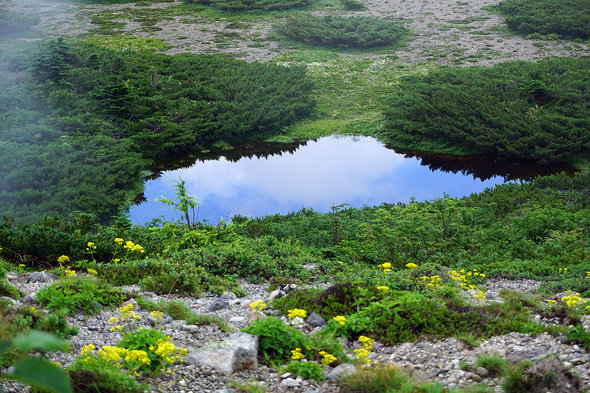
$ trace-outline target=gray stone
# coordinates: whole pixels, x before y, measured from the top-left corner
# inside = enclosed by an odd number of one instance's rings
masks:
[[[238,298],[236,294],[232,292],[224,292],[220,297],[220,299],[231,301],[231,300],[235,300]]]
[[[196,333],[199,331],[200,327],[197,325],[183,325],[181,329],[189,333]]]
[[[29,275],[27,279],[27,283],[31,283],[40,282],[44,283],[49,281],[51,280],[53,276],[43,271],[38,271],[40,272],[34,272]]]
[[[322,327],[326,325],[327,325],[327,321],[322,317],[313,311],[306,320],[307,324],[313,327]]]
[[[298,387],[300,386],[300,382],[295,379],[291,378],[286,378],[281,381],[280,386],[285,387]]]
[[[489,371],[486,368],[482,367],[477,367],[476,371],[475,369],[475,374],[480,376],[482,377],[486,377],[489,375]]]
[[[257,368],[258,340],[257,336],[244,333],[234,333],[224,340],[204,347],[195,352],[189,354],[184,358],[184,362],[202,367],[209,367],[220,372],[228,376],[237,371],[245,369],[253,369]]]
[[[14,305],[18,302],[16,300],[6,296],[2,296],[1,298],[0,296],[0,301],[9,303],[13,305]]]
[[[227,300],[223,299],[218,299],[209,305],[208,310],[210,312],[219,311],[217,310],[227,309],[229,308],[229,304]]]
[[[340,380],[346,376],[356,374],[357,370],[355,366],[351,364],[344,363],[331,370],[326,376],[327,381],[336,381]]]

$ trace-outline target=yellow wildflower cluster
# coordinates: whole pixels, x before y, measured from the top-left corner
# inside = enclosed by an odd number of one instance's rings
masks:
[[[69,262],[70,260],[70,258],[69,257],[65,255],[61,255],[57,260],[60,264]]]
[[[586,278],[590,278],[590,271],[588,272],[586,272]]]
[[[293,310],[288,310],[288,317],[291,319],[293,319],[297,317],[306,318],[307,314],[306,310],[300,309],[291,309]]]
[[[94,269],[90,268],[89,268],[87,270],[88,274],[95,276],[99,273]]]
[[[149,349],[154,352],[167,362],[170,363],[175,363],[176,360],[183,362],[183,357],[187,355],[188,351],[184,348],[178,348],[173,344],[166,340],[162,339],[157,342],[156,346],[150,346]]]
[[[155,310],[150,313],[151,316],[155,321],[158,324],[162,322],[164,317],[164,313],[161,311]]]
[[[565,292],[568,292],[569,294],[561,298],[562,302],[564,302],[567,306],[571,308],[576,306],[580,304],[587,303],[580,297],[579,293],[573,293],[569,290]]]
[[[261,311],[266,308],[266,305],[263,300],[259,300],[250,304],[250,308],[254,311]]]
[[[370,353],[371,352],[364,348],[359,348],[361,349],[355,349],[354,351],[357,362],[357,363],[362,364],[366,364],[370,363],[370,361],[368,357]]]
[[[467,290],[472,289],[476,289],[475,285],[470,284],[470,282],[476,279],[481,278],[485,278],[485,274],[479,273],[477,269],[475,269],[472,271],[467,271],[464,269],[462,269],[458,272],[454,270],[448,272],[452,281],[456,283],[461,289]]]
[[[475,294],[474,296],[479,300],[483,301],[487,300],[486,299],[485,293],[482,290],[478,290]]]
[[[141,350],[131,350],[115,346],[104,346],[96,352],[96,358],[93,353],[96,349],[96,348],[92,343],[83,347],[81,350],[80,356],[82,363],[88,364],[99,364],[105,367],[113,367],[120,368],[124,366],[131,372],[143,365],[149,365],[151,362],[147,353]]]
[[[417,265],[413,263],[409,263],[405,265],[407,268],[412,269],[417,268]]]
[[[368,337],[364,336],[360,336],[359,339],[359,340],[364,348],[369,351],[372,350],[373,344],[374,344],[374,340]]]
[[[325,351],[320,351],[319,353],[322,357],[321,364],[325,365],[326,366],[336,361],[337,359],[335,356]]]
[[[380,265],[378,266],[382,269],[383,273],[388,273],[392,271],[391,267],[392,267],[391,263],[387,262]]]
[[[343,326],[346,322],[346,318],[343,316],[335,316],[337,317],[333,317],[333,320]]]
[[[431,289],[438,288],[443,286],[443,279],[438,275],[434,275],[436,276],[421,276],[420,278],[427,288]]]
[[[378,286],[375,288],[383,294],[389,290],[390,289],[386,286]]]
[[[94,242],[88,242],[87,244],[86,251],[90,252],[91,253],[96,250],[97,247],[96,246]]]
[[[131,303],[127,305],[122,307],[119,307],[119,312],[121,315],[121,321],[124,322],[128,320],[137,320],[141,318],[139,315],[135,314],[133,303],[132,305]]]
[[[301,348],[295,348],[295,350],[291,350],[292,356],[291,358],[295,360],[305,359],[305,355],[302,352]]]
[[[141,245],[137,244],[136,244],[132,241],[129,240],[125,242],[124,248],[131,252],[137,252],[144,253],[145,251],[143,247]]]
[[[563,275],[567,274],[568,268],[559,268],[559,274],[565,274]]]

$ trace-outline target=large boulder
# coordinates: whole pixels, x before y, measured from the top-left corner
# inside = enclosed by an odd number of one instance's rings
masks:
[[[255,369],[258,365],[257,359],[258,351],[258,337],[254,335],[239,332],[232,334],[224,340],[205,346],[194,352],[190,353],[184,358],[184,362],[202,367],[208,367],[216,370],[228,376],[239,370],[248,369]]]

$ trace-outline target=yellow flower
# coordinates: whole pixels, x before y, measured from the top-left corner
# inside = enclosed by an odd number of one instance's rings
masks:
[[[294,349],[296,350],[291,350],[292,356],[291,358],[295,360],[297,360],[304,359],[305,357],[301,351],[301,349],[299,348]]]
[[[389,288],[386,286],[377,286],[376,289],[383,293],[387,292]]]
[[[369,351],[371,350],[374,343],[374,340],[368,337],[364,336],[360,336],[359,339],[365,349]]]
[[[91,242],[89,242],[88,241],[86,250],[90,252],[94,251],[96,248],[95,243]]]
[[[307,315],[306,310],[300,309],[295,309],[291,310],[288,310],[288,317],[291,319],[293,319],[297,317],[306,318]]]
[[[160,311],[157,310],[153,311],[150,314],[154,320],[158,323],[162,322],[164,314]]]
[[[333,320],[343,326],[344,325],[345,325],[346,318],[343,316],[335,316],[337,317],[333,317]]]
[[[388,262],[384,263],[378,266],[384,269],[390,269],[391,267],[391,263]]]
[[[371,361],[367,358],[370,353],[367,349],[363,348],[360,349],[355,349],[354,351],[356,358],[357,362],[360,364],[367,364]]]
[[[114,263],[118,263],[122,261],[118,258],[114,258],[113,261]]]
[[[114,241],[115,242],[119,245],[122,245],[124,241],[124,239],[120,238],[115,238]]]
[[[127,240],[129,241],[126,241],[124,246],[123,247],[129,250],[132,250],[135,245],[135,243],[131,241]]]
[[[70,258],[69,257],[65,255],[62,255],[56,260],[60,263],[65,263],[70,261]]]
[[[266,308],[266,305],[263,300],[259,300],[250,304],[250,308],[254,311],[261,311]]]
[[[417,265],[413,263],[409,263],[405,265],[407,267],[411,269],[416,268],[417,266]]]
[[[76,272],[72,270],[67,269],[64,271],[66,275],[66,277],[70,277],[76,274]]]
[[[88,274],[93,275],[97,275],[97,271],[95,269],[89,268],[87,270]]]
[[[322,357],[321,363],[326,366],[332,363],[338,359],[335,356],[324,351],[320,351],[319,353]]]

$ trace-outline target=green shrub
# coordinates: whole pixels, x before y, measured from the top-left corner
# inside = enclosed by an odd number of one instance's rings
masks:
[[[182,261],[186,264],[193,264],[216,276],[234,276],[243,277],[253,282],[257,282],[274,277],[286,276],[306,280],[311,276],[310,272],[301,266],[310,263],[322,263],[318,252],[302,246],[299,242],[290,239],[278,240],[271,236],[266,236],[255,239],[247,239],[242,243],[236,243],[232,245],[221,245],[209,244],[199,249],[190,249],[179,252],[174,255],[175,260]]]
[[[351,373],[338,382],[341,391],[346,392],[396,393],[399,392],[410,393],[442,393],[448,391],[442,384],[429,382],[421,383],[415,382],[396,366],[391,365],[373,368],[362,369],[355,373]]]
[[[370,17],[349,17],[327,16],[301,15],[290,17],[283,25],[276,27],[279,33],[299,42],[322,46],[342,48],[368,48],[399,43],[406,32],[403,23],[393,20]]]
[[[186,350],[176,347],[170,343],[170,338],[166,336],[160,330],[143,328],[141,328],[127,332],[117,344],[118,347],[130,350],[137,350],[146,352],[150,360],[149,364],[144,364],[141,366],[142,370],[150,374],[158,374],[162,372],[164,368],[180,360],[183,355],[186,355]]]
[[[505,375],[508,365],[508,361],[501,357],[496,355],[483,354],[476,359],[475,367],[482,367],[489,371],[490,375],[492,378]]]
[[[504,0],[498,4],[498,8],[505,17],[506,22],[510,28],[516,31],[527,34],[535,34],[548,35],[553,34],[571,37],[576,37],[584,39],[590,37],[590,17],[587,10],[590,9],[590,1],[586,0],[570,0],[566,2],[562,2],[557,0]]]
[[[235,292],[237,296],[244,294],[234,277],[230,275],[216,275],[212,274],[202,267],[189,262],[179,253],[168,259],[154,260],[149,261],[150,274],[138,282],[143,290],[154,292],[160,294],[181,294],[195,296],[200,296],[202,291],[209,291],[215,293],[220,294],[227,290]]]
[[[286,365],[283,370],[288,372],[295,376],[300,376],[304,379],[312,379],[318,382],[322,382],[325,378],[322,372],[322,367],[318,363],[311,361],[292,361]]]
[[[289,326],[279,319],[272,317],[256,321],[242,331],[258,336],[259,342],[259,347],[264,357],[268,362],[277,361],[283,361],[291,357],[291,351],[297,348],[305,349],[307,343],[305,338],[301,332]]]
[[[78,277],[74,276],[61,279],[39,290],[36,297],[39,302],[51,310],[67,310],[72,313],[79,312],[83,312],[89,314],[93,314],[100,311],[105,308],[112,308],[126,299],[126,295],[114,288],[109,284],[102,280],[90,277]]]
[[[267,11],[288,9],[302,7],[306,6],[312,3],[315,0],[185,0],[186,3],[191,4],[196,4],[211,5],[222,10],[229,11],[263,10]]]
[[[0,34],[10,34],[24,32],[30,30],[34,26],[38,24],[40,20],[39,17],[35,16],[26,15],[21,13],[11,12],[7,10],[3,7],[0,7]]]
[[[122,372],[118,369],[90,369],[86,368],[82,365],[71,366],[68,372],[74,393],[94,393],[98,392],[105,393],[143,393],[148,386],[139,384],[133,377],[124,372]]]
[[[385,112],[386,124],[383,136],[399,146],[419,149],[424,141],[430,142],[430,147],[421,146],[428,151],[454,148],[464,154],[487,154],[504,159],[531,159],[543,164],[567,161],[578,155],[586,154],[588,148],[586,144],[590,128],[590,102],[581,98],[585,94],[583,88],[590,80],[590,59],[563,58],[533,63],[520,61],[503,63],[490,68],[448,68],[422,75],[414,75],[403,78],[397,89],[390,95]]]
[[[355,0],[340,0],[344,7],[348,10],[362,10],[366,9],[366,8],[363,2]]]

